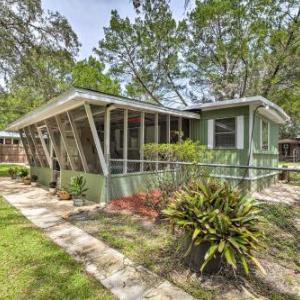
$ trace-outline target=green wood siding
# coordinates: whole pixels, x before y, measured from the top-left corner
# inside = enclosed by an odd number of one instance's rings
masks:
[[[61,170],[60,174],[61,180],[61,187],[64,188],[68,189],[70,182],[71,177],[81,175],[86,179],[88,191],[86,193],[86,199],[92,201],[99,203],[100,202],[104,202],[105,200],[105,179],[103,175],[94,174],[75,171],[67,170]]]
[[[201,113],[201,120],[191,120],[191,136],[192,140],[196,141],[200,141],[201,144],[207,145],[208,121],[210,119],[216,119],[234,117],[240,116],[244,116],[244,149],[212,149],[212,154],[213,158],[211,161],[212,163],[235,164],[246,164],[247,162],[249,143],[249,106],[243,106],[243,107],[223,109],[219,110],[206,111]]]
[[[52,178],[52,171],[50,168],[34,167],[30,167],[30,174],[33,175],[37,175],[38,177],[38,182],[42,184],[42,185],[49,186],[49,184]]]

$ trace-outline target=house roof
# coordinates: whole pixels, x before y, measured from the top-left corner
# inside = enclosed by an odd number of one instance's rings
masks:
[[[290,120],[290,118],[281,107],[261,96],[254,96],[250,97],[245,97],[228,100],[212,102],[208,103],[201,103],[190,106],[184,109],[187,111],[195,111],[199,110],[204,111],[220,109],[252,105],[257,107],[258,106],[263,106],[259,109],[259,113],[269,118],[279,124],[282,124]]]
[[[30,112],[8,125],[6,129],[15,131],[27,126],[41,121],[63,112],[73,109],[84,104],[84,103],[95,104],[106,106],[111,105],[116,105],[117,107],[135,110],[141,110],[147,112],[155,112],[169,114],[175,116],[193,119],[200,119],[200,115],[197,113],[185,111],[177,109],[168,108],[161,105],[144,102],[137,100],[120,96],[117,96],[92,90],[79,88],[73,88],[53,99],[36,109]]]
[[[7,130],[17,131],[22,128],[66,111],[73,109],[86,103],[106,106],[110,105],[114,105],[121,108],[136,110],[141,110],[147,112],[155,112],[169,114],[175,116],[193,119],[200,119],[199,110],[203,111],[250,105],[263,106],[259,109],[259,113],[265,116],[279,124],[283,124],[291,118],[277,105],[266,99],[260,96],[248,97],[241,98],[216,102],[206,103],[191,105],[184,109],[176,109],[170,108],[160,105],[120,96],[116,96],[111,94],[101,92],[88,89],[76,88],[71,88],[71,89],[62,94],[36,109],[30,112],[7,126]]]
[[[7,131],[0,131],[0,138],[11,138],[20,139],[20,137],[19,133]]]

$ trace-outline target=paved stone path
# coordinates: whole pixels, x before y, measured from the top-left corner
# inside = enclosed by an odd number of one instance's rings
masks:
[[[41,188],[28,186],[5,179],[0,179],[0,192],[9,203],[21,211],[22,214],[37,226],[43,229],[46,234],[50,238],[78,261],[83,263],[86,271],[92,275],[114,294],[120,299],[151,299],[155,300],[172,299],[182,299],[187,300],[194,298],[177,287],[141,266],[135,264],[129,259],[114,249],[75,226],[65,221],[62,216],[74,209],[71,201],[58,201],[55,197],[50,195],[46,190]]]

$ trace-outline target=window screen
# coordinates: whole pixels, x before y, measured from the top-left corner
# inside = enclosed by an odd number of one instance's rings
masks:
[[[261,146],[262,150],[267,151],[269,148],[269,125],[267,121],[263,120],[262,119],[261,134]]]
[[[230,148],[235,148],[236,144],[236,123],[235,118],[226,118],[224,119],[219,119],[215,120],[215,147]]]

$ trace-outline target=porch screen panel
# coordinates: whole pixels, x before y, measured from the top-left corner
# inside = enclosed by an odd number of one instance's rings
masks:
[[[34,167],[36,165],[35,162],[35,161],[31,152],[31,149],[29,147],[29,142],[28,138],[25,133],[23,129],[21,133],[22,137],[22,141],[24,145],[23,145],[25,149],[27,149],[28,162],[30,166]]]
[[[161,144],[165,144],[168,142],[167,139],[167,115],[161,114],[159,114],[158,117],[158,143]],[[168,156],[167,158],[165,154],[163,157],[163,155],[158,153],[157,159],[160,160],[164,161],[168,160]],[[162,169],[164,169],[168,166],[165,164],[158,164],[158,168],[161,170]]]
[[[189,119],[183,118],[182,121],[182,132],[183,136],[182,139],[185,140],[189,138],[190,136],[189,137],[190,127],[190,121]]]
[[[170,143],[177,143],[179,140],[179,118],[177,117],[171,116],[170,121]]]
[[[71,170],[71,166],[69,161],[68,158],[66,150],[63,144],[56,120],[53,116],[52,118],[47,119],[47,124],[49,124],[49,128],[48,128],[51,133],[58,148],[58,152],[57,154],[54,150],[53,154],[53,158],[56,163],[54,164],[57,165],[58,163],[58,157],[61,164],[60,168],[64,170]]]
[[[39,156],[42,162],[42,165],[45,167],[49,168],[49,165],[46,154],[45,155],[44,149],[41,142],[37,129],[35,125],[31,126],[31,128],[33,133],[33,137],[35,140],[36,149],[37,153]]]
[[[128,111],[128,139],[127,143],[128,151],[128,160],[140,160],[140,135],[141,117],[141,113],[139,112],[132,111]],[[128,162],[127,169],[128,173],[132,172],[136,172],[140,171],[140,163],[138,162]]]
[[[144,134],[145,144],[154,143],[155,143],[155,114],[147,113],[145,113],[145,132]],[[155,170],[156,166],[156,164],[154,163],[145,163],[144,166],[144,170],[147,171]],[[157,160],[157,159],[156,155],[155,157],[146,157],[147,160]]]
[[[121,174],[123,171],[123,159],[125,159],[123,155],[123,151],[124,149],[123,145],[124,137],[124,110],[122,109],[116,109],[111,111],[110,120],[111,120],[110,127],[110,156],[112,160],[111,163],[111,173],[114,174]]]
[[[98,155],[97,151],[91,130],[86,113],[84,106],[82,106],[70,111],[69,115],[72,119],[74,123],[80,139],[81,147],[82,145],[83,154],[86,160],[88,168],[89,173],[101,174],[102,172]]]
[[[29,148],[35,162],[35,166],[37,167],[41,167],[41,165],[40,161],[38,157],[38,153],[36,148],[34,144],[32,135],[31,135],[28,127],[24,129],[27,139]]]
[[[104,119],[105,107],[96,105],[90,105],[92,112],[95,125],[100,142],[103,154],[104,154]],[[102,174],[103,172],[99,162],[99,174]],[[97,158],[98,160],[100,159],[98,158]]]

